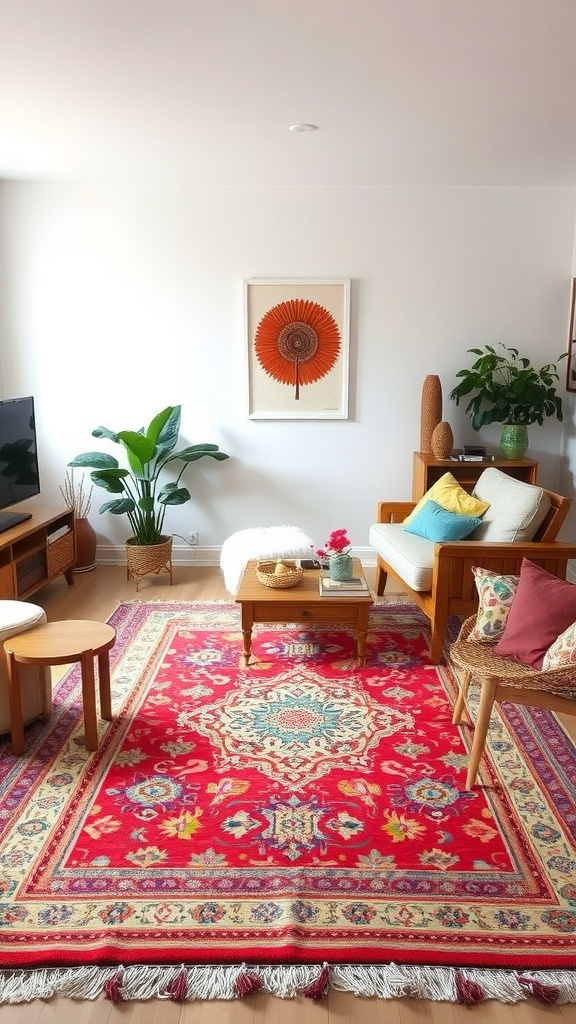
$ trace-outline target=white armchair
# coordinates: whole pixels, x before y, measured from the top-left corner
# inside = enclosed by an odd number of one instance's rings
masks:
[[[410,502],[382,502],[378,504],[377,521],[370,529],[369,540],[377,555],[376,591],[379,596],[383,594],[388,574],[392,577],[431,620],[430,661],[435,664],[441,660],[449,614],[468,616],[477,610],[478,598],[472,571],[472,566],[481,566],[500,574],[518,574],[524,556],[560,578],[565,578],[568,559],[576,558],[576,544],[557,542],[556,538],[569,510],[572,499],[515,479],[491,466],[482,473],[475,486],[473,496],[490,506],[482,517],[482,523],[467,539],[438,543],[407,533],[402,523],[416,506]]]

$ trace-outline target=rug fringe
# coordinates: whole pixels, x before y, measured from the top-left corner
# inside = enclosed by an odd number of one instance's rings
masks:
[[[576,972],[567,970],[534,972],[397,965],[316,965],[260,966],[243,964],[239,965],[173,966],[136,965],[132,966],[51,968],[0,973],[0,1004],[26,1003],[36,999],[47,1000],[57,996],[81,1000],[95,1000],[101,996],[115,1002],[136,1000],[169,999],[181,1001],[204,1000],[233,1000],[261,990],[283,999],[305,996],[318,999],[332,988],[366,998],[397,999],[405,996],[433,1001],[456,1002],[495,1000],[505,1003],[514,1003],[532,998],[541,1002],[563,1004],[576,1003]]]

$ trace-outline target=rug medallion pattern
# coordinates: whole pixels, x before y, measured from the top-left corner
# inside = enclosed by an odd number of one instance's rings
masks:
[[[341,627],[260,626],[254,630],[253,663],[244,668],[237,605],[132,602],[119,606],[110,619],[119,635],[111,656],[114,722],[100,724],[100,746],[93,756],[84,749],[77,667],[71,669],[56,689],[52,719],[26,728],[27,757],[14,759],[6,742],[0,746],[0,955],[2,966],[71,963],[229,963],[244,960],[286,963],[318,961],[568,967],[572,965],[576,912],[576,766],[572,744],[549,713],[509,707],[494,714],[479,786],[469,793],[464,788],[471,729],[450,724],[456,679],[448,666],[438,670],[426,663],[428,628],[420,613],[407,605],[377,605],[372,612],[366,667],[356,668],[353,637]]]

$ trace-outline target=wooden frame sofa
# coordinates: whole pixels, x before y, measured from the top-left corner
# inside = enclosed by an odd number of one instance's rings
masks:
[[[559,542],[556,538],[569,510],[572,499],[543,488],[539,488],[549,506],[531,541],[498,542],[470,539],[437,543],[431,546],[431,583],[428,590],[417,589],[407,582],[398,566],[390,564],[386,556],[386,543],[379,533],[377,524],[401,524],[416,507],[415,502],[379,502],[377,509],[377,522],[370,532],[370,542],[376,550],[377,561],[376,590],[379,596],[383,595],[387,577],[392,577],[430,619],[431,628],[430,661],[435,664],[440,663],[449,615],[469,616],[477,611],[478,596],[472,571],[472,566],[480,566],[499,574],[519,574],[523,558],[527,558],[559,578],[565,579],[568,559],[576,559],[576,544]],[[514,486],[535,488],[535,486],[514,481]],[[495,469],[488,469],[488,473],[500,473]]]

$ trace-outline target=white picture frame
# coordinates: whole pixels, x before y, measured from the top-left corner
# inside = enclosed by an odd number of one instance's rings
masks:
[[[248,367],[248,414],[250,419],[348,419],[350,301],[350,279],[245,279],[244,285],[245,330]]]

